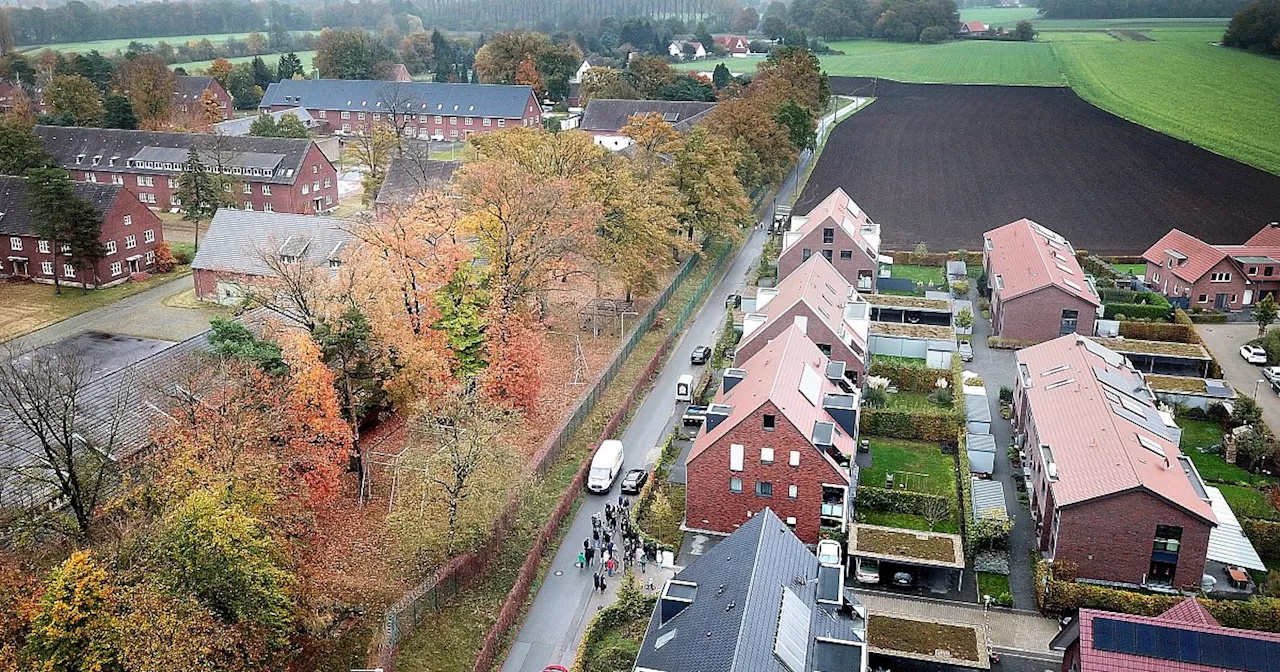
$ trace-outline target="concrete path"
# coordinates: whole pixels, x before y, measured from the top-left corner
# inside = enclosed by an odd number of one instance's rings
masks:
[[[1274,432],[1280,431],[1280,399],[1266,382],[1256,383],[1262,379],[1260,366],[1245,362],[1238,353],[1240,347],[1257,336],[1257,325],[1253,323],[1235,324],[1198,324],[1195,328],[1206,346],[1222,368],[1225,377],[1239,395],[1253,397],[1257,389],[1257,402],[1262,410],[1263,419]]]
[[[982,318],[977,308],[976,290],[970,294],[974,308],[973,361],[965,364],[965,368],[979,374],[984,381],[992,420],[991,429],[997,448],[994,465],[993,479],[1000,481],[1004,486],[1006,508],[1015,523],[1009,537],[1010,589],[1016,608],[1031,610],[1037,609],[1034,580],[1028,558],[1028,551],[1036,546],[1035,527],[1028,510],[1021,506],[1018,497],[1018,487],[1006,449],[1011,443],[1012,427],[1010,422],[999,416],[999,390],[1001,386],[1013,387],[1016,370],[1014,351],[988,348],[987,341],[990,331],[990,321]]]
[[[1050,642],[1060,629],[1056,620],[1031,612],[996,609],[985,610],[982,606],[932,599],[899,597],[879,592],[855,590],[857,598],[867,609],[873,621],[876,614],[928,620],[937,622],[974,625],[987,631],[993,649],[1024,652],[1058,658],[1048,647]]]

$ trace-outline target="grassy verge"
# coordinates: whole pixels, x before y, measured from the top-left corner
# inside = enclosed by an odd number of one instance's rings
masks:
[[[831,134],[838,125],[853,114],[873,103],[875,99],[871,99],[862,105],[848,110],[842,109],[852,102],[851,98],[843,96],[834,96],[831,98],[833,111],[840,111],[834,123],[827,126],[824,132],[817,139],[814,155],[801,178],[794,193],[796,199],[800,195],[820,157]]]
[[[995,603],[1003,605],[1003,598],[1007,598],[1008,606],[1012,606],[1011,590],[1008,577],[1004,575],[985,572],[977,572],[978,595],[980,600],[989,595]]]
[[[901,391],[894,393],[886,394],[886,408],[893,410],[900,410],[914,414],[933,415],[942,415],[952,413],[953,409],[949,407],[942,407],[930,401],[927,394],[920,392]]]
[[[130,281],[104,289],[84,291],[77,287],[62,287],[62,294],[56,294],[53,285],[16,281],[0,283],[0,342],[12,339],[87,311],[112,304],[125,298],[190,274],[190,266],[182,266],[170,273],[154,275],[143,281]]]
[[[454,597],[440,610],[424,619],[415,631],[401,643],[397,657],[397,670],[404,672],[470,669],[483,639],[512,587],[521,565],[526,559],[540,528],[545,522],[610,417],[625,399],[671,328],[665,327],[647,333],[608,387],[592,412],[572,437],[562,457],[544,479],[529,484],[525,489],[525,498],[515,527],[499,549],[499,556],[490,571],[470,588]],[[675,315],[691,302],[712,265],[706,259],[697,265],[671,299],[664,312]],[[539,575],[540,583],[550,560],[548,556]],[[513,628],[507,637],[514,637],[519,628]],[[538,593],[536,583],[530,595]]]
[[[1209,482],[1254,486],[1264,486],[1278,481],[1275,477],[1252,473],[1234,464],[1228,463],[1220,454],[1200,452],[1204,449],[1221,444],[1223,435],[1223,431],[1217,422],[1178,418],[1177,423],[1183,429],[1180,447],[1183,453],[1193,462],[1203,478]]]
[[[1280,521],[1280,512],[1270,505],[1266,495],[1259,490],[1249,487],[1225,484],[1216,484],[1226,501],[1237,516],[1262,519],[1276,521]]]
[[[858,522],[873,525],[922,531],[931,531],[943,533],[960,534],[960,529],[955,519],[940,521],[930,530],[928,522],[923,516],[912,514],[887,512],[864,509],[858,509],[857,514]]]
[[[943,267],[894,263],[892,267],[892,277],[906,279],[925,284],[932,283],[940,285],[945,282]]]

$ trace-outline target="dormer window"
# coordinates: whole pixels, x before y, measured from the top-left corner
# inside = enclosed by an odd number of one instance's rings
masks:
[[[80,154],[75,157],[75,164],[79,165],[80,164],[81,164],[85,156],[84,154]]]
[[[293,264],[297,262],[297,257],[289,255],[281,255],[280,258],[282,263],[287,264]]]

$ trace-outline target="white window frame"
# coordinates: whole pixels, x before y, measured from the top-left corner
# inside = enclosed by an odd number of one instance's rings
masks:
[[[1231,282],[1232,276],[1231,272],[1215,272],[1210,274],[1210,282],[1217,283],[1226,283]]]
[[[730,449],[730,460],[729,470],[735,472],[742,472],[744,469],[744,460],[745,446],[738,444],[731,444]]]
[[[788,498],[793,500],[798,498],[798,486],[794,484],[788,485]]]
[[[789,466],[796,467],[800,465],[800,451],[790,451],[789,462]]]
[[[74,278],[76,275],[75,268],[72,264],[64,263],[63,266],[63,273],[65,278]]]
[[[117,245],[116,241],[112,240],[105,241],[105,250],[107,255],[117,254]]]
[[[132,249],[136,247],[136,236],[132,234],[125,236],[125,249]]]
[[[50,241],[46,240],[38,240],[38,249],[40,253],[46,254],[50,254],[51,246]]]
[[[22,238],[18,236],[10,236],[10,249],[13,251],[22,251],[23,245]]]
[[[120,276],[122,272],[122,262],[118,261],[110,263],[110,270],[112,277]]]
[[[144,243],[151,243],[155,242],[155,234],[153,229],[149,229],[144,231]]]
[[[772,464],[774,461],[774,448],[765,447],[760,449],[760,460],[762,464]]]
[[[43,275],[50,276],[54,275],[53,262],[51,261],[41,261],[41,271]]]
[[[261,184],[261,194],[264,196],[271,196],[271,186],[267,184]]]

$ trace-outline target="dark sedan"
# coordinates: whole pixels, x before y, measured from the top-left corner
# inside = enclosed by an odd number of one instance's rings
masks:
[[[622,493],[636,495],[640,492],[647,480],[648,476],[647,470],[639,469],[634,469],[629,471],[625,474],[620,487]]]
[[[701,345],[696,347],[695,347],[691,355],[691,363],[697,365],[707,364],[713,352],[709,346]]]

